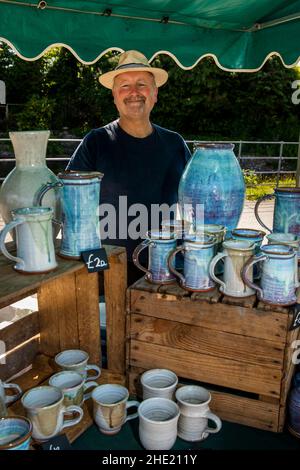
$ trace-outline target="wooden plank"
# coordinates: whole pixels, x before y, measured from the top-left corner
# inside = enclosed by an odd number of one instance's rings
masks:
[[[251,399],[234,395],[210,390],[212,395],[212,400],[210,404],[210,409],[222,419],[228,421],[237,423],[269,431],[278,432],[278,418],[279,406],[275,404],[267,403],[259,400]]]
[[[125,375],[125,341],[126,337],[125,324],[126,302],[127,276],[127,261],[126,250],[123,249],[117,254],[112,253],[108,259],[110,268],[104,272],[104,284],[106,308],[107,353],[108,368]]]
[[[76,295],[76,303],[78,326],[79,344],[79,348],[85,351],[89,354],[89,363],[95,364],[101,367],[101,355],[100,332],[99,296],[98,273],[88,273],[87,268],[85,267],[75,273]]]
[[[1,254],[0,255],[0,308],[8,305],[35,292],[42,284],[61,277],[64,273],[73,273],[83,268],[84,264],[81,260],[68,259],[57,256],[58,267],[53,271],[43,274],[23,274],[16,272],[13,268],[14,262],[10,261]],[[125,248],[103,245],[108,255],[121,253]]]
[[[39,347],[39,338],[40,337],[36,336],[29,340],[18,347],[6,352],[4,359],[5,364],[0,364],[0,379],[7,381],[8,378],[14,375],[23,369],[31,365],[35,357],[38,353]]]
[[[178,376],[239,390],[280,398],[281,371],[277,369],[268,367],[264,365],[248,364],[227,359],[204,354],[195,353],[190,351],[184,351],[160,345],[131,340],[130,365],[147,369],[154,368],[167,368],[173,370]]]
[[[284,306],[266,303],[262,301],[260,301],[257,306],[257,309],[268,312],[271,311],[288,314],[290,310],[290,307],[286,307]]]
[[[222,303],[226,304],[231,305],[239,306],[247,308],[253,308],[256,303],[257,300],[256,295],[252,295],[247,297],[234,297],[226,295],[224,295],[222,299]]]
[[[243,397],[230,393],[214,391],[208,387],[212,396],[212,400],[210,403],[210,407],[213,412],[218,415],[221,419],[270,431],[278,432],[278,419],[279,405],[277,399],[277,403],[267,403],[259,400]],[[140,381],[140,377],[145,369],[133,367],[130,367],[127,372],[128,386],[131,394],[141,399],[142,394],[142,389]],[[179,381],[178,387],[184,385]]]
[[[205,301],[211,303],[218,303],[221,299],[223,294],[221,293],[217,287],[212,290],[207,292],[198,293],[196,292],[191,294],[191,299],[197,301]]]
[[[142,278],[138,280],[130,287],[131,289],[140,290],[148,292],[158,292],[159,290],[162,286],[161,284],[155,284],[148,281],[143,277]]]
[[[76,297],[76,292],[75,275],[73,273],[62,276],[58,279],[55,279],[41,286],[38,291],[38,300],[41,336],[41,353],[53,356],[62,350],[79,348],[78,327]]]
[[[161,294],[165,294],[174,295],[177,297],[189,297],[191,293],[188,291],[179,286],[177,283],[171,283],[173,284],[160,285],[158,290]]]
[[[270,341],[258,338],[250,337],[223,332],[177,322],[159,319],[138,314],[131,314],[131,320],[130,337],[136,340],[183,350],[182,355],[187,350],[202,354],[206,354],[235,361],[269,366],[281,370],[283,361],[284,351],[284,347],[283,343]]]
[[[131,312],[138,313],[163,319],[172,320],[188,324],[201,326],[215,330],[238,334],[276,341],[280,341],[285,342],[288,319],[288,315],[275,312],[266,312],[259,310],[223,304],[209,304],[205,302],[199,302],[193,301],[189,298],[184,297],[179,300],[174,296],[169,295],[166,300],[160,293],[154,293],[142,292],[131,288]]]
[[[4,328],[0,329],[0,339],[5,345],[6,351],[10,351],[15,347],[21,344],[35,336],[39,334],[40,328],[39,323],[38,312],[33,312],[15,321],[9,325]]]
[[[58,371],[54,362],[53,359],[39,353],[34,359],[32,366],[30,370],[17,377],[12,377],[9,379],[14,381],[12,382],[19,384],[23,392],[28,390],[39,385],[43,382],[53,374]]]

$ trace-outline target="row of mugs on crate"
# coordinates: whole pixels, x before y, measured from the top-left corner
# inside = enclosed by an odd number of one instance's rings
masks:
[[[184,289],[196,292],[208,291],[214,289],[216,284],[220,284],[220,291],[227,295],[235,297],[246,297],[258,293],[259,299],[272,304],[289,305],[296,303],[296,290],[299,285],[298,278],[299,237],[291,233],[274,233],[267,235],[268,245],[262,245],[265,233],[261,231],[252,229],[236,229],[230,234],[231,238],[225,239],[225,228],[219,225],[205,225],[202,232],[193,235],[189,234],[183,237],[182,243],[179,247],[177,233],[164,229],[148,232],[146,238],[135,250],[133,254],[133,262],[140,269],[146,273],[145,278],[152,283],[163,284],[173,283],[177,278]],[[141,251],[148,247],[148,268],[142,265],[139,258]]]
[[[83,416],[83,411],[80,406],[87,398],[92,397],[93,403],[93,418],[100,431],[107,435],[116,435],[127,421],[139,417],[139,435],[141,443],[146,450],[167,450],[172,448],[178,436],[183,439],[191,442],[204,440],[210,433],[217,433],[222,427],[221,419],[210,411],[209,405],[211,398],[209,391],[202,387],[195,385],[186,385],[177,389],[178,379],[175,373],[166,369],[152,369],[144,373],[141,378],[141,382],[143,389],[143,402],[130,401],[128,388],[118,384],[109,384],[99,385],[95,382],[91,381],[92,377],[85,378],[77,372],[65,370],[56,374],[49,379],[49,386],[36,387],[26,391],[21,400],[28,418],[20,416],[8,416],[0,418],[0,450],[30,450],[31,435],[36,441],[45,441],[57,435],[65,428],[79,423]],[[137,407],[137,412],[127,415],[127,410],[132,407]],[[71,412],[77,414],[76,418],[68,419],[64,417]],[[15,384],[4,384],[6,388],[19,387]],[[94,387],[92,393],[84,394],[86,389]],[[208,420],[213,420],[215,427],[208,426]]]

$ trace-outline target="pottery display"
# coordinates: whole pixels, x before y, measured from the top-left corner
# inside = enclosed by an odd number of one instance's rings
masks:
[[[263,196],[257,200],[254,211],[257,220],[261,226],[265,228],[270,232],[292,233],[300,237],[300,187],[285,187],[283,188],[277,188],[274,190],[274,194]],[[272,199],[275,198],[274,210],[273,227],[272,229],[266,226],[260,216],[258,211],[260,205],[263,201]]]
[[[6,225],[0,233],[0,249],[5,256],[16,263],[14,269],[20,272],[29,273],[39,273],[51,271],[57,267],[53,238],[52,222],[53,212],[53,208],[41,207],[31,207],[12,210],[12,221]],[[14,228],[16,231],[17,256],[13,256],[7,249],[5,244],[5,240],[8,232]]]
[[[59,188],[62,215],[61,219],[62,227],[62,240],[59,253],[63,257],[79,259],[82,251],[97,249],[101,247],[100,230],[98,208],[99,210],[100,186],[103,174],[99,172],[67,171],[58,174],[58,182],[45,184],[35,195],[35,201],[37,205],[41,204],[50,190]]]
[[[46,150],[50,131],[47,130],[43,131],[10,132],[9,135],[13,145],[16,161],[16,166],[6,177],[0,189],[0,213],[5,223],[9,223],[12,219],[11,212],[14,209],[34,206],[33,200],[35,194],[46,182],[56,183],[58,180],[54,173],[46,166]],[[43,201],[43,205],[53,209],[55,218],[60,218],[60,208],[57,190],[48,194]],[[14,230],[11,233],[15,240]],[[60,230],[57,226],[56,233]]]
[[[238,225],[239,219],[243,209],[245,194],[245,185],[243,175],[237,159],[233,151],[234,144],[205,144],[199,143],[196,147],[194,154],[187,164],[180,181],[178,192],[179,206],[182,218],[192,222],[195,230],[197,230],[197,224],[219,224],[225,226],[229,231]]]
[[[261,247],[261,254],[250,258],[245,265],[242,271],[242,277],[247,286],[257,291],[259,299],[267,303],[286,306],[295,304],[297,300],[296,294],[296,290],[299,286],[298,275],[297,254],[292,247],[284,245],[272,245],[265,245]],[[261,273],[260,286],[252,282],[248,276],[248,270],[256,263],[261,263]]]

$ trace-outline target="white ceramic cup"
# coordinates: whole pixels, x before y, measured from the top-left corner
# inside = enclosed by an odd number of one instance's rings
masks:
[[[64,428],[72,426],[80,422],[83,416],[83,410],[77,406],[71,406],[65,407],[63,403],[64,398],[63,393],[59,388],[50,386],[40,386],[28,390],[23,396],[21,400],[22,404],[26,411],[27,417],[31,420],[33,427],[32,435],[34,439],[41,441],[47,440],[59,434]],[[76,412],[78,416],[73,419],[66,419],[64,415]]]
[[[125,422],[135,418],[139,415],[137,412],[127,416],[127,409],[134,406],[138,408],[140,404],[138,401],[128,401],[129,395],[128,389],[121,385],[115,384],[105,384],[97,387],[92,391],[93,407],[93,412],[94,420],[102,433],[109,435],[113,435],[118,433]]]
[[[88,389],[97,387],[98,383],[93,381],[85,382],[84,378],[78,372],[70,371],[62,371],[50,377],[49,381],[49,385],[60,388],[64,395],[64,405],[67,406],[72,405],[76,405],[81,406],[83,402],[91,397],[91,392],[85,393]]]
[[[187,385],[178,389],[175,394],[180,411],[180,415],[178,423],[178,436],[184,440],[192,442],[196,441],[200,441],[206,438],[211,433],[215,433],[219,432],[222,426],[220,418],[211,412],[209,408],[209,403],[211,400],[211,394],[205,388],[195,385]],[[208,426],[208,420],[211,420],[215,423],[216,427],[212,428]]]
[[[168,450],[172,448],[176,441],[177,435],[177,425],[180,413],[178,405],[173,401],[169,399],[157,397],[147,399],[141,403],[138,410],[139,418],[139,435],[141,443],[146,450]]]
[[[89,356],[88,353],[82,350],[73,349],[71,350],[66,350],[59,353],[55,356],[55,362],[61,369],[66,370],[74,371],[79,373],[83,377],[85,381],[88,381],[96,379],[101,376],[101,369],[96,365],[88,365]],[[88,376],[87,374],[90,369],[96,372],[94,375]]]
[[[143,392],[143,400],[150,398],[155,397],[167,398],[171,400],[174,398],[174,393],[178,383],[178,378],[176,374],[172,371],[167,369],[151,369],[143,373],[141,377],[141,381]]]

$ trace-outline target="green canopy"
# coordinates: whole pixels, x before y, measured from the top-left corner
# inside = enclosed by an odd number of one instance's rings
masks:
[[[21,58],[28,60],[38,59],[51,46],[65,46],[82,62],[88,64],[94,63],[109,50],[120,50],[137,49],[144,53],[150,60],[160,53],[167,53],[183,68],[191,68],[205,56],[213,56],[217,64],[225,70],[250,71],[258,70],[270,56],[276,54],[280,56],[285,66],[294,66],[299,61],[300,51],[300,0],[109,0],[105,1],[91,0],[0,0],[0,40],[9,44]]]

